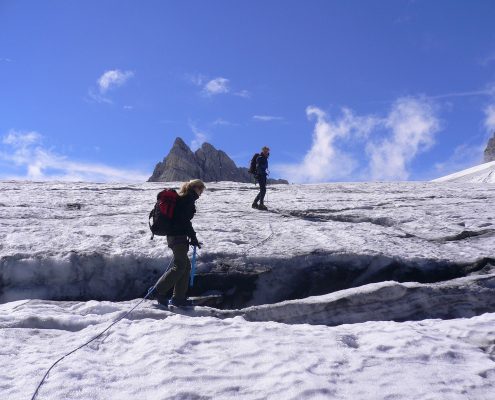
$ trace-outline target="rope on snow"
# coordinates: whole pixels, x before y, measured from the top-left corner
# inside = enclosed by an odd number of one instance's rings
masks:
[[[101,332],[88,341],[64,355],[55,361],[46,372],[37,387],[31,398],[31,400],[35,399],[41,387],[45,381],[50,371],[61,361],[65,358],[74,353],[80,349],[86,346],[101,336],[113,326],[123,319],[127,316],[135,309],[145,300],[149,297],[156,287],[157,282],[154,286],[149,289],[145,297],[142,299],[133,307],[127,312],[113,322],[106,328]],[[173,256],[167,268],[168,271],[173,261]]]

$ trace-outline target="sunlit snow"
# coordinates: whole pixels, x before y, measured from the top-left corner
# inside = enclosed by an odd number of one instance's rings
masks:
[[[372,183],[269,186],[267,202],[270,212],[255,211],[249,206],[256,193],[254,185],[231,183],[210,184],[197,204],[198,212],[193,222],[203,247],[200,251],[195,285],[190,294],[221,293],[225,301],[216,309],[202,307],[176,314],[156,307],[154,301],[146,300],[104,335],[61,361],[50,373],[38,393],[38,399],[458,399],[492,399],[495,382],[495,185],[444,183]],[[0,182],[0,339],[0,390],[4,399],[30,399],[45,372],[58,358],[91,339],[137,304],[168,265],[171,254],[162,237],[151,241],[146,219],[162,184],[152,183],[130,185],[73,183]]]
[[[477,183],[495,183],[495,161],[492,161],[475,166],[452,174],[433,180],[433,182],[454,182]]]

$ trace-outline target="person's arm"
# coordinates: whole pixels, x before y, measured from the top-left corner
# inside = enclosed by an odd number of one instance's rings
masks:
[[[192,221],[190,220],[188,220],[186,225],[187,227],[187,235],[189,238],[190,244],[199,248],[201,248],[201,244],[198,240],[196,234],[196,233],[192,225]]]
[[[183,216],[184,218],[183,222],[186,229],[186,233],[189,238],[191,238],[196,237],[196,233],[192,225],[192,220],[195,214],[196,210],[193,200],[188,199],[187,203],[185,205],[184,212]]]

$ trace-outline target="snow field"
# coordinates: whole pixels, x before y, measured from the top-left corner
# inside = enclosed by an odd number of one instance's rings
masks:
[[[205,246],[200,252],[197,284],[228,282],[229,274],[250,274],[253,281],[242,288],[248,307],[237,310],[202,309],[176,314],[157,308],[148,300],[97,340],[61,361],[50,373],[37,399],[302,399],[460,399],[492,400],[495,386],[495,257],[494,186],[417,182],[271,186],[268,192],[269,212],[259,212],[249,207],[256,192],[251,185],[231,183],[211,184],[197,204],[198,212],[193,224]],[[171,258],[162,238],[150,242],[146,217],[162,184],[119,185],[115,184],[0,182],[0,366],[0,397],[11,400],[30,398],[47,369],[60,357],[89,340],[138,303]],[[131,299],[113,303],[104,299]],[[413,281],[396,281],[401,276]]]
[[[388,257],[404,262],[414,261],[428,269],[437,262],[472,263],[484,258],[494,258],[495,238],[494,204],[495,192],[491,186],[427,183],[371,183],[304,185],[275,185],[268,188],[268,202],[271,212],[252,210],[249,206],[257,191],[253,185],[224,182],[207,185],[207,190],[198,202],[194,225],[204,246],[198,259],[198,273],[210,272],[221,261],[228,265],[234,264],[242,268],[254,263],[270,269],[293,268],[302,259],[307,266],[317,263],[331,264],[339,258],[358,261],[370,257]],[[102,299],[122,300],[142,296],[168,264],[171,253],[161,237],[151,241],[147,218],[158,192],[165,184],[150,183],[130,185],[73,183],[0,182],[2,197],[0,204],[0,277],[2,284],[0,298],[2,302],[35,297],[49,299]],[[166,186],[178,187],[178,182]]]
[[[146,302],[128,319],[124,319],[103,337],[62,361],[51,373],[39,393],[39,399],[67,398],[76,399],[142,398],[147,399],[264,399],[348,399],[355,398],[378,399],[490,399],[495,379],[495,334],[493,330],[495,314],[448,321],[426,320],[415,322],[372,322],[334,327],[318,325],[289,325],[272,322],[247,322],[241,317],[223,319],[177,315],[154,308],[151,302]],[[112,303],[91,301],[84,303],[33,301],[2,304],[2,329],[7,315],[9,328],[0,330],[3,344],[1,386],[6,398],[14,400],[29,398],[43,373],[55,359],[86,341],[104,328],[121,313],[127,311],[135,302]]]

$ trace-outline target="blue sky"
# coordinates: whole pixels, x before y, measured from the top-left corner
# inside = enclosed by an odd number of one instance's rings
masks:
[[[482,162],[482,151],[495,127],[495,4],[492,0],[462,1],[441,0],[433,1],[313,1],[104,1],[42,1],[0,0],[0,179],[120,181],[148,179],[154,167],[168,152],[177,135],[195,148],[205,140],[228,153],[239,166],[247,166],[252,153],[264,145],[271,147],[270,174],[296,182],[432,179]]]

